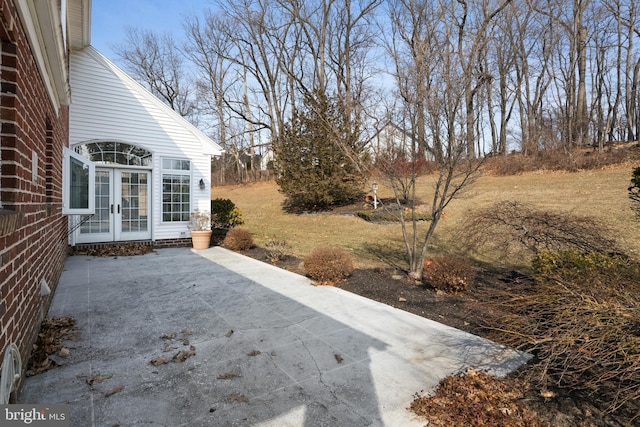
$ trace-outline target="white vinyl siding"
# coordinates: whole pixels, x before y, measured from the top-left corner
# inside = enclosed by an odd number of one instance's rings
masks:
[[[80,51],[73,51],[70,57],[70,77],[73,97],[70,109],[70,146],[95,141],[113,141],[138,146],[152,153],[151,204],[152,240],[167,239],[189,236],[186,222],[162,222],[162,159],[186,159],[190,161],[191,175],[191,209],[210,209],[210,191],[197,190],[200,179],[210,182],[210,156],[221,152],[220,148],[201,132],[151,94],[92,47],[88,47]]]

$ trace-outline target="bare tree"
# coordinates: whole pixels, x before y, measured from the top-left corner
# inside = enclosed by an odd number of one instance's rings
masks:
[[[170,33],[158,34],[152,31],[129,27],[126,30],[126,38],[124,43],[116,46],[114,51],[124,64],[127,71],[140,83],[165,102],[174,110],[184,117],[195,121],[196,106],[193,96],[193,85],[184,63],[184,58],[173,37]]]
[[[429,244],[446,206],[465,188],[473,182],[478,172],[480,161],[468,153],[467,114],[468,99],[465,95],[469,87],[463,83],[472,80],[468,59],[459,53],[460,21],[451,18],[450,2],[420,2],[412,0],[396,0],[390,5],[391,31],[386,47],[394,62],[402,119],[396,126],[409,137],[410,153],[414,166],[408,184],[410,188],[409,210],[411,214],[411,221],[405,221],[402,208],[399,217],[402,227],[402,232],[409,263],[409,276],[420,281]],[[421,231],[416,217],[418,158],[423,155],[421,148],[435,146],[441,150],[436,169],[430,206],[431,219],[426,231]],[[398,206],[402,207],[400,188],[392,184]],[[388,180],[392,183],[399,180]]]

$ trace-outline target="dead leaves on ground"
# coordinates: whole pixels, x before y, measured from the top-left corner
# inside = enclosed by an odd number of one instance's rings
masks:
[[[84,378],[86,384],[90,386],[93,389],[94,384],[98,384],[113,378],[113,375],[97,374],[99,375],[94,375],[88,376],[78,375],[77,378]],[[104,396],[107,397],[111,396],[124,390],[125,386],[123,385],[119,385],[114,387],[103,393]]]
[[[95,376],[90,376],[85,379],[85,381],[88,385],[92,385],[95,383],[101,383],[104,381],[113,377],[113,375],[93,375]]]
[[[59,364],[49,357],[55,354],[61,357],[67,357],[70,353],[69,349],[63,346],[63,340],[76,340],[78,332],[75,329],[76,319],[72,317],[55,317],[43,319],[42,325],[32,352],[30,366],[26,374],[28,376],[33,376],[53,368]]]
[[[172,361],[175,362],[183,362],[190,357],[196,355],[196,350],[194,346],[190,346],[188,350],[182,350],[178,352],[172,357]]]
[[[113,244],[103,245],[92,248],[83,248],[81,247],[74,249],[74,253],[78,255],[83,255],[99,257],[135,256],[142,255],[153,252],[153,248],[150,244],[136,243],[121,243],[119,244]]]
[[[158,357],[151,359],[149,363],[154,366],[160,366],[160,365],[168,363],[170,361],[166,358],[162,357]]]
[[[180,338],[176,332],[165,334],[160,337],[163,341],[170,341],[164,345],[163,352],[169,352],[179,348],[171,345],[177,339],[181,341],[182,345],[189,346],[189,348],[180,350],[174,354],[171,360],[161,356],[151,359],[149,363],[154,366],[158,366],[172,362],[181,363],[185,361],[189,358],[196,355],[196,350],[195,346],[191,345],[188,337],[194,333],[188,329],[182,329]]]
[[[409,409],[418,415],[427,417],[429,427],[447,427],[456,425],[491,426],[500,425],[516,427],[538,427],[543,425],[538,419],[537,415],[523,400],[523,391],[510,386],[506,382],[486,373],[471,369],[463,374],[450,376],[441,381],[434,394],[430,396],[422,396],[417,394]]]
[[[105,397],[108,397],[121,391],[125,388],[124,387],[123,385],[119,385],[110,390],[105,393]]]
[[[249,399],[245,396],[241,394],[237,393],[233,393],[227,396],[227,400],[231,403],[237,402],[238,403],[248,403]]]
[[[234,372],[230,372],[228,373],[222,374],[217,376],[217,379],[220,380],[226,380],[233,379],[239,377],[240,377],[240,375]]]

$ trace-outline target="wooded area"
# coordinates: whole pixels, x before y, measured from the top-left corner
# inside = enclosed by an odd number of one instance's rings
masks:
[[[117,52],[128,71],[181,114],[205,131],[226,150],[227,168],[238,171],[260,169],[257,156],[264,153],[279,139],[307,97],[319,94],[330,100],[344,118],[332,128],[332,140],[357,164],[363,157],[350,152],[354,136],[375,155],[390,149],[408,156],[424,156],[439,162],[450,153],[462,152],[468,158],[518,151],[530,156],[541,150],[570,151],[580,146],[603,150],[616,142],[637,140],[640,129],[640,53],[636,45],[640,42],[639,12],[635,0],[362,0],[358,1],[338,0],[215,0],[210,8],[184,20],[185,35],[156,34],[132,27]]]

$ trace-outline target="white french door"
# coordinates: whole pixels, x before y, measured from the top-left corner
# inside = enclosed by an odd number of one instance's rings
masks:
[[[89,218],[82,216],[83,223],[76,232],[76,242],[81,243],[89,243],[134,240],[145,240],[151,238],[150,185],[150,172],[145,170],[116,169],[108,168],[96,168],[95,214]]]

